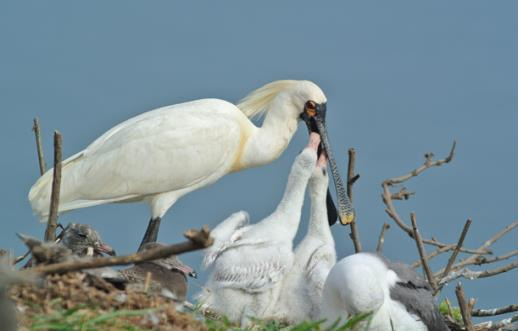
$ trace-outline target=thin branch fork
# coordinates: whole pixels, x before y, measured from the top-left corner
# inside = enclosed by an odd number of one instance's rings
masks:
[[[397,193],[393,193],[391,196],[391,199],[394,200],[407,200],[413,195],[415,195],[415,192],[410,192],[404,187],[402,187]]]
[[[49,265],[37,266],[33,268],[29,268],[22,271],[24,273],[50,274],[55,273],[62,273],[107,266],[126,265],[164,258],[174,255],[205,248],[213,244],[213,239],[210,235],[209,228],[205,226],[200,230],[189,230],[184,235],[188,241],[163,247],[142,251],[125,256],[105,257],[68,261]]]
[[[37,151],[39,165],[40,175],[42,175],[45,173],[46,169],[45,159],[44,158],[42,145],[40,127],[39,120],[37,117],[33,119],[33,125],[32,129],[35,135],[35,139],[36,143]]]
[[[451,244],[443,247],[438,248],[434,251],[426,256],[426,257],[428,261],[437,256],[448,251],[453,250],[456,246],[455,244]],[[419,259],[411,264],[411,267],[414,268],[421,266],[421,260]],[[437,272],[436,274],[437,278],[439,275]]]
[[[493,269],[480,271],[473,271],[467,268],[464,268],[460,270],[451,272],[450,275],[444,278],[439,281],[439,285],[442,285],[451,281],[457,279],[461,277],[472,280],[474,279],[485,278],[500,274],[514,269],[518,267],[518,261],[516,261],[501,267]]]
[[[413,238],[413,229],[405,223],[398,214],[393,204],[393,199],[408,199],[415,192],[408,192],[403,187],[399,192],[394,194],[391,192],[389,187],[398,184],[402,183],[413,177],[418,175],[430,167],[439,166],[443,164],[448,163],[453,159],[456,145],[456,141],[454,141],[452,147],[448,156],[443,159],[432,161],[432,153],[425,154],[426,159],[423,165],[415,169],[409,173],[399,177],[390,178],[382,182],[383,193],[382,194],[382,199],[387,208],[385,210],[389,216],[393,219],[400,228]],[[426,240],[425,238],[424,243],[441,247],[448,246],[435,240]]]
[[[472,222],[472,220],[468,219],[465,224],[462,231],[457,244],[449,260],[441,277],[439,278],[443,278],[447,277],[450,272],[453,265],[459,253],[462,246],[467,233]],[[443,285],[438,285],[440,286],[436,289],[434,294],[437,294],[440,289],[441,289]]]
[[[504,260],[517,255],[516,250],[508,253],[502,256],[497,257],[493,258],[488,258],[483,256],[484,253],[479,253],[475,255],[469,257],[459,262],[453,266],[452,270],[456,271],[468,265],[479,265],[483,264],[492,263]],[[505,227],[486,241],[483,245],[479,247],[478,251],[484,250],[488,250],[490,246],[500,239],[508,233],[518,227],[518,220]],[[443,273],[443,270],[438,271]]]
[[[426,255],[423,243],[420,236],[417,226],[416,218],[415,213],[411,213],[411,222],[412,222],[414,238],[418,249],[422,264],[424,270],[429,283],[434,291],[436,291],[437,287],[434,276],[430,269],[426,259]]]
[[[472,312],[472,316],[477,317],[481,317],[494,316],[518,311],[518,304],[511,304],[511,305],[499,308],[489,309],[474,309]]]
[[[354,184],[359,177],[359,175],[355,175],[355,166],[356,152],[354,148],[350,148],[348,151],[348,165],[347,188],[347,194],[352,204],[353,197],[353,191],[352,189]],[[350,224],[351,231],[350,236],[353,242],[355,248],[355,252],[357,253],[362,251],[362,247],[356,222],[355,218]]]
[[[489,264],[498,262],[506,260],[517,255],[518,255],[518,250],[514,250],[510,252],[503,255],[489,258],[485,256],[478,256],[474,259],[466,259],[461,261],[454,265],[452,270],[457,271],[469,265],[475,265],[480,266],[484,264]],[[436,277],[440,277],[440,274],[444,272],[444,268],[435,273]]]
[[[451,148],[450,152],[448,156],[442,159],[434,161],[432,159],[434,154],[430,153],[425,154],[425,161],[423,165],[413,170],[409,173],[402,176],[388,179],[383,183],[390,186],[402,183],[413,177],[417,176],[424,171],[429,168],[433,167],[437,167],[449,162],[453,159],[455,151],[456,145],[456,141],[454,141]]]
[[[415,192],[409,192],[404,188],[397,193],[392,193],[390,190],[390,186],[403,183],[409,179],[418,175],[427,169],[440,166],[451,161],[455,154],[456,141],[454,141],[448,156],[442,159],[433,162],[432,158],[433,154],[429,153],[425,155],[426,160],[422,166],[405,175],[398,177],[390,178],[386,180],[381,184],[383,191],[381,197],[386,207],[385,211],[403,231],[413,238],[413,231],[411,227],[406,224],[397,212],[393,202],[394,199],[408,199]],[[432,238],[433,239],[422,239],[423,243],[445,249],[433,254],[432,257],[453,249],[456,247],[455,244],[446,244]],[[487,248],[476,250],[461,247],[460,251],[464,253],[475,254],[487,254],[491,253]]]
[[[489,247],[506,234],[517,227],[518,227],[518,221],[516,221],[508,225],[485,242],[480,248],[481,249],[487,248]]]
[[[386,181],[382,184],[383,188],[382,199],[387,208],[385,210],[388,215],[393,219],[398,226],[412,238],[413,238],[413,232],[412,228],[407,225],[401,218],[397,212],[393,203],[392,198],[392,194]],[[448,244],[440,242],[438,240],[431,238],[433,239],[422,239],[423,243],[445,249],[444,251],[440,251],[437,255],[446,251],[454,249],[457,246],[454,244]],[[460,252],[472,254],[490,254],[491,252],[487,247],[483,247],[477,250],[460,247]]]
[[[455,292],[459,305],[463,321],[467,331],[472,331],[474,330],[469,309],[468,308],[465,295],[464,290],[460,282],[459,282],[455,288]]]
[[[61,183],[62,151],[62,136],[58,131],[54,131],[54,165],[52,187],[51,195],[50,210],[46,229],[45,234],[45,241],[55,241],[56,238],[55,233],[57,226],[58,211],[59,207],[60,187]]]

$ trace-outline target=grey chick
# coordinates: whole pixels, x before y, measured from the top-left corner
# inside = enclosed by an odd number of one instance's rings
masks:
[[[116,255],[115,250],[110,246],[103,242],[98,232],[89,225],[77,223],[69,223],[58,237],[59,243],[71,250],[71,251],[74,256],[85,257],[98,257],[104,254],[112,255]],[[125,280],[120,273],[120,272],[112,268],[106,267],[101,267],[99,268],[83,270],[88,274],[103,279],[120,289],[124,288]],[[98,287],[103,285],[97,281]]]
[[[111,255],[115,255],[113,248],[103,242],[98,232],[88,225],[76,223],[70,223],[59,235],[56,242],[42,242],[37,239],[28,236],[17,234],[31,251],[32,257],[28,264],[34,261],[36,265],[41,264],[49,264],[67,261],[75,259],[86,258],[101,256],[105,253]],[[101,287],[103,279],[118,288],[123,288],[125,280],[117,270],[106,267],[82,270],[95,279],[91,279]],[[98,278],[102,279],[100,282]]]
[[[128,288],[140,291],[144,290],[147,274],[150,273],[151,277],[149,288],[153,292],[165,294],[177,301],[181,302],[185,301],[188,288],[187,276],[195,278],[198,276],[192,268],[186,265],[177,257],[173,255],[167,258],[144,262],[139,263],[127,269],[121,270],[121,274],[129,281]],[[142,250],[152,249],[165,246],[163,244],[151,242],[142,246]]]
[[[70,223],[58,236],[56,242],[43,242],[35,238],[21,234],[17,234],[29,249],[36,264],[51,264],[66,261],[74,257],[93,256],[100,256],[104,253],[111,255],[115,255],[115,251],[108,245],[103,242],[98,232],[94,230],[90,225],[75,223]]]
[[[101,256],[102,254],[115,255],[116,254],[112,247],[103,242],[98,232],[90,226],[86,224],[70,223],[62,232],[58,237],[59,242],[70,249],[75,256]]]

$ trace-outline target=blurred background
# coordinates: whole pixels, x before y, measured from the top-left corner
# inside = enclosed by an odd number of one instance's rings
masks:
[[[32,214],[26,195],[39,174],[32,124],[33,117],[40,117],[46,162],[52,164],[52,132],[57,128],[63,135],[64,158],[73,155],[117,123],[153,108],[212,96],[234,102],[265,83],[280,79],[308,79],[319,85],[327,95],[329,135],[344,177],[346,173],[347,149],[353,146],[357,152],[357,171],[361,176],[354,188],[354,200],[363,248],[374,251],[383,221],[393,225],[386,236],[384,252],[389,259],[411,262],[419,258],[413,241],[393,224],[386,214],[380,197],[382,180],[404,174],[423,163],[425,152],[434,152],[437,159],[448,155],[453,140],[457,140],[457,155],[451,164],[430,170],[406,183],[407,189],[418,193],[408,201],[395,202],[401,215],[409,222],[408,214],[415,210],[422,235],[455,243],[467,217],[474,220],[465,243],[474,248],[518,217],[517,175],[518,161],[518,38],[517,1],[435,1],[426,3],[413,1],[327,2],[301,1],[195,1],[183,2],[161,1],[66,1],[1,1],[0,6],[0,151],[0,205],[2,212],[0,246],[21,254],[25,250],[14,232],[43,237],[44,227]],[[308,139],[302,125],[286,152],[273,164],[224,177],[220,182],[182,198],[165,216],[158,240],[169,243],[180,242],[185,230],[207,224],[212,227],[235,211],[247,210],[255,222],[271,213],[280,199],[291,163]],[[74,211],[60,216],[60,223],[79,222],[92,224],[121,255],[135,251],[146,227],[149,214],[145,204],[115,204]],[[478,308],[508,305],[515,299],[516,271],[489,280],[463,281],[467,294],[478,299]],[[339,258],[353,253],[348,227],[333,226]],[[183,254],[182,259],[199,271],[200,279],[191,283],[190,296],[197,292],[207,276],[200,268],[201,252]],[[497,254],[516,248],[516,232],[494,246]],[[306,203],[297,241],[305,234],[309,207]],[[444,264],[448,255],[431,263],[435,269]],[[454,298],[453,283],[442,294]]]

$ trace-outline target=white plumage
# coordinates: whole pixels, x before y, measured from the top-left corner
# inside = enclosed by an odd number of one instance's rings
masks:
[[[311,207],[309,225],[307,233],[303,240],[299,243],[295,250],[294,264],[283,280],[283,284],[279,301],[275,310],[276,317],[292,323],[298,323],[304,320],[316,319],[319,317],[322,292],[328,273],[336,262],[336,254],[334,240],[328,222],[326,204],[326,196],[328,185],[328,178],[326,170],[326,157],[322,154],[309,181],[309,190],[311,201]]]
[[[389,330],[407,331],[448,330],[437,308],[430,288],[424,279],[418,275],[409,267],[405,265],[391,262],[372,253],[357,253],[341,260],[331,269],[324,286],[321,309],[321,318],[326,319],[326,325],[330,325],[340,318],[342,322],[355,315],[372,312],[372,320],[359,323],[354,330],[384,331]]]
[[[277,158],[286,148],[297,128],[299,117],[308,101],[325,104],[326,97],[318,86],[308,81],[277,81],[266,85],[252,93],[237,105],[218,99],[203,99],[164,107],[144,113],[119,124],[108,131],[82,151],[70,157],[63,162],[59,212],[114,202],[146,201],[150,206],[152,219],[159,219],[182,196],[201,187],[209,185],[228,173],[265,164]],[[52,173],[51,168],[30,189],[29,198],[33,211],[45,222],[49,213]],[[262,127],[256,127],[248,118],[265,112],[265,118]]]
[[[272,214],[258,223],[251,225],[246,225],[248,216],[244,213],[236,213],[215,228],[212,234],[215,238],[215,247],[210,248],[206,253],[205,260],[208,266],[213,265],[213,270],[206,285],[206,289],[200,295],[199,300],[202,305],[226,316],[245,325],[249,323],[249,316],[263,318],[273,314],[272,310],[278,298],[283,278],[293,263],[292,241],[296,233],[300,221],[301,211],[306,185],[316,163],[316,150],[320,141],[318,135],[313,133],[310,137],[310,145],[296,159],[291,170],[283,197],[276,209]]]

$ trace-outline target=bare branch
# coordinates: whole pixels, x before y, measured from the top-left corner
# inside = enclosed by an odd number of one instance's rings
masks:
[[[477,317],[481,317],[494,316],[508,313],[518,311],[518,304],[511,304],[511,305],[499,308],[489,309],[474,309],[472,312],[472,316]]]
[[[462,318],[467,331],[472,331],[474,330],[473,326],[467,305],[464,291],[460,282],[456,285],[455,291],[461,312]]]
[[[390,190],[389,186],[401,183],[419,174],[425,170],[433,166],[439,166],[452,160],[454,153],[456,144],[454,141],[452,148],[448,157],[434,162],[430,162],[430,158],[428,157],[423,166],[413,171],[406,175],[399,177],[387,179],[381,184],[383,191],[381,197],[386,207],[385,212],[393,219],[395,223],[413,239],[413,235],[412,228],[406,224],[397,212],[393,202],[394,195],[396,198],[408,196],[414,194],[403,189],[398,193],[393,194]],[[436,255],[443,253],[455,247],[455,245],[443,243],[433,238],[431,239],[423,239],[423,243],[441,248],[452,247],[436,253]],[[476,250],[461,247],[460,251],[464,253],[475,254],[489,254],[490,252],[487,248]]]
[[[489,247],[506,234],[510,231],[517,227],[518,227],[518,221],[515,221],[507,226],[499,232],[494,235],[483,244],[479,249],[487,248]]]
[[[512,251],[506,255],[492,259],[483,257],[481,253],[474,255],[458,263],[453,266],[453,270],[458,270],[463,267],[469,265],[477,265],[496,262],[499,261],[504,260],[513,256],[516,255],[516,251]],[[505,227],[500,231],[494,235],[483,244],[478,250],[488,250],[490,246],[500,239],[505,235],[517,227],[518,227],[518,220]]]
[[[45,233],[45,241],[55,241],[55,233],[57,225],[59,202],[61,179],[61,174],[62,146],[62,136],[58,131],[54,131],[54,166],[51,197],[50,208],[48,221]]]
[[[415,213],[411,213],[411,219],[413,230],[414,238],[416,242],[422,264],[424,270],[429,283],[434,291],[438,288],[437,287],[434,276],[429,267],[426,258],[426,254],[424,248],[424,246],[419,233],[417,226],[416,218]]]
[[[446,158],[435,161],[432,160],[433,154],[431,153],[425,154],[425,161],[423,165],[415,169],[409,173],[402,176],[388,179],[384,182],[389,186],[402,183],[411,178],[417,176],[424,171],[429,168],[433,167],[437,167],[449,162],[453,159],[456,146],[456,141],[454,141],[451,149],[449,154]]]
[[[35,139],[36,143],[37,151],[39,165],[40,175],[44,174],[46,170],[46,166],[42,148],[41,137],[39,119],[34,117],[33,121],[33,125],[32,129],[35,135]]]
[[[354,174],[355,170],[355,161],[356,153],[354,148],[350,148],[348,151],[348,165],[347,188],[347,194],[352,204],[353,198],[353,192],[352,188],[354,183],[360,176]],[[353,242],[355,248],[355,252],[357,253],[362,251],[362,246],[360,240],[358,229],[356,223],[356,219],[354,219],[350,224],[351,231],[350,236]]]
[[[102,267],[106,266],[123,265],[127,265],[152,260],[159,259],[191,251],[205,248],[212,245],[213,240],[210,236],[209,230],[206,226],[199,230],[190,230],[184,234],[189,240],[182,243],[142,251],[125,256],[105,257],[95,258],[84,260],[83,259],[63,262],[49,265],[37,266],[33,268],[29,268],[22,271],[24,273],[36,273],[43,274],[62,273],[72,271]]]
[[[472,259],[469,258],[461,261],[453,266],[453,270],[459,270],[464,267],[470,265],[477,265],[479,266],[483,264],[489,264],[502,261],[518,255],[518,250],[514,250],[501,256],[491,257],[491,258],[484,256],[477,256],[476,258]],[[443,268],[434,275],[438,278],[440,274],[444,272],[444,268]]]
[[[440,248],[438,248],[434,251],[426,256],[426,257],[428,261],[437,256],[448,251],[453,250],[456,246],[455,244],[451,244]],[[411,267],[414,268],[421,266],[421,260],[419,259],[411,264]],[[437,272],[436,275],[438,277]]]
[[[491,321],[485,322],[475,325],[475,330],[481,330],[488,331],[497,330],[501,330],[504,328],[512,326],[514,322],[518,321],[518,315],[514,315],[514,316],[502,320],[498,322],[495,322]]]
[[[454,271],[450,273],[450,275],[440,280],[439,284],[441,285],[461,277],[472,280],[474,279],[491,277],[492,276],[512,270],[518,267],[518,261],[516,261],[501,267],[493,269],[480,271],[473,271],[467,268],[464,268],[458,271]]]
[[[503,237],[506,233],[514,229],[514,228],[518,227],[518,221],[514,221],[514,222],[508,225],[499,232],[487,240],[481,248],[487,248],[492,245],[498,240]]]
[[[388,229],[390,229],[390,225],[388,223],[384,223],[382,227],[382,229],[380,233],[377,245],[376,251],[379,255],[382,252],[384,244],[384,240],[385,234]]]
[[[439,278],[443,278],[447,277],[451,269],[462,246],[466,235],[473,220],[469,219],[468,219],[465,224],[462,231],[457,244],[453,252],[441,277]],[[436,289],[434,294],[437,294],[440,289],[441,289],[443,285],[438,285],[440,286]]]

